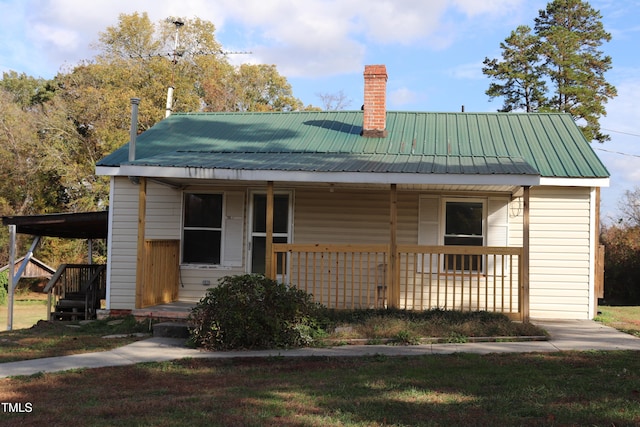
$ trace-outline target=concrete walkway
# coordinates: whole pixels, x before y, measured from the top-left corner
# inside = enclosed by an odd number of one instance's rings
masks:
[[[325,348],[309,348],[286,350],[241,351],[213,352],[191,349],[184,346],[185,339],[167,338],[151,338],[137,342],[109,351],[39,359],[0,364],[0,378],[24,375],[30,375],[41,372],[54,372],[75,369],[130,365],[144,362],[167,361],[185,358],[217,358],[254,357],[303,357],[314,356],[349,357],[373,355],[404,356],[461,353],[479,353],[550,352],[576,350],[631,350],[640,351],[640,338],[623,333],[593,321],[556,320],[532,321],[547,331],[551,338],[547,341],[497,342],[485,342],[454,344],[433,344],[409,346],[371,345],[354,345]]]

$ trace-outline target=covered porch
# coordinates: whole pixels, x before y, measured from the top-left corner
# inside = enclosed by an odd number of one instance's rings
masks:
[[[523,202],[522,209],[523,221],[522,246],[515,247],[487,246],[398,244],[398,185],[389,185],[389,244],[319,244],[273,243],[273,182],[267,184],[266,276],[293,285],[313,295],[315,301],[333,309],[366,309],[395,308],[411,310],[423,310],[437,308],[449,310],[500,312],[515,320],[529,321],[529,224],[530,186],[522,186],[520,191]]]
[[[512,186],[501,188],[501,195],[509,194],[522,200],[522,244],[515,246],[481,246],[421,244],[417,238],[415,243],[407,242],[406,232],[398,232],[398,194],[419,193],[425,190],[389,184],[384,191],[378,184],[374,189],[389,198],[381,204],[388,215],[388,233],[386,238],[378,232],[376,240],[383,238],[387,243],[311,243],[299,233],[286,243],[279,243],[278,234],[274,229],[274,197],[280,188],[295,188],[291,183],[262,183],[266,195],[264,271],[251,271],[251,264],[246,257],[241,272],[261,272],[269,277],[297,287],[313,295],[316,302],[335,309],[366,309],[395,308],[411,310],[440,309],[472,311],[482,310],[503,313],[515,320],[529,321],[528,243],[529,239],[529,186]],[[181,269],[180,240],[151,239],[145,234],[147,191],[146,179],[141,176],[139,185],[138,254],[136,289],[136,306],[132,314],[143,317],[185,318],[196,302],[181,299],[180,273]],[[442,186],[438,189],[444,193],[469,196],[473,194],[469,189],[460,194]],[[245,216],[245,229],[251,220]],[[494,188],[482,190],[486,195]],[[251,188],[257,188],[260,184],[254,182]],[[251,244],[247,236],[245,245]]]

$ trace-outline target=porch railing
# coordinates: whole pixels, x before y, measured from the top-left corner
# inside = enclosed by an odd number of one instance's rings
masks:
[[[52,313],[52,307],[58,307],[60,301],[67,299],[74,300],[82,301],[82,314],[85,319],[95,316],[95,311],[99,306],[100,299],[106,298],[106,266],[103,264],[62,264],[55,273],[42,291],[48,294],[47,305],[47,311],[49,318]]]
[[[273,244],[272,271],[276,273],[278,280],[291,284],[313,295],[314,300],[330,308],[341,309],[393,307],[412,310],[422,310],[436,308],[467,311],[483,310],[503,313],[514,319],[522,319],[523,275],[520,270],[522,266],[523,249],[519,247],[429,246],[413,245],[398,245],[395,257],[391,257],[390,245]],[[395,258],[394,265],[389,264]]]

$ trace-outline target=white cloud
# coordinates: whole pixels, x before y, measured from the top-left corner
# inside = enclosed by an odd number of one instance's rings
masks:
[[[28,0],[25,4],[26,17],[25,28],[29,29],[28,37],[36,54],[35,62],[46,63],[50,72],[66,62],[74,63],[95,56],[90,46],[107,26],[116,24],[120,13],[147,12],[153,22],[171,16],[197,17],[214,22],[220,34],[233,23],[235,30],[238,24],[247,36],[241,49],[254,51],[254,57],[250,60],[277,64],[280,70],[287,76],[328,76],[353,72],[361,69],[370,45],[417,44],[435,49],[443,49],[462,37],[470,18],[486,13],[488,22],[504,15],[522,4],[523,0],[457,0],[453,2],[446,0],[307,0],[303,2],[294,0],[219,0],[212,2],[204,0],[126,0],[93,1],[79,0]]]
[[[407,105],[413,103],[418,99],[418,95],[413,91],[407,88],[401,88],[390,91],[388,94],[388,98],[390,107]]]
[[[476,0],[454,0],[453,3],[466,14],[470,16],[473,16],[481,14],[504,15],[510,14],[518,8],[522,2],[518,0],[484,0],[480,1]]]
[[[461,64],[449,70],[449,74],[453,77],[457,79],[468,79],[473,80],[486,79],[486,76],[482,73],[482,69],[483,65],[481,62],[473,63]]]

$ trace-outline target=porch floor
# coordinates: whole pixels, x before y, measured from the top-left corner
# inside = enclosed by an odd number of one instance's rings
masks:
[[[178,320],[186,320],[193,308],[195,307],[196,303],[191,301],[174,301],[174,302],[152,306],[139,309],[133,309],[131,313],[136,319],[144,319],[148,318],[153,319]]]

